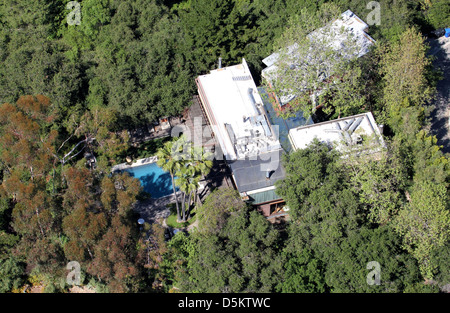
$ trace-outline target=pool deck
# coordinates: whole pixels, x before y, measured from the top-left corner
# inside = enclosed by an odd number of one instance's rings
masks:
[[[198,96],[193,98],[193,103],[187,111],[186,122],[171,122],[172,127],[179,123],[184,124],[196,138],[194,138],[194,145],[199,142],[203,147],[207,138],[209,145],[215,145],[211,142],[210,129],[207,120],[202,110]],[[170,209],[166,206],[171,203],[175,203],[175,195],[173,194],[160,198],[151,198],[144,201],[137,201],[134,206],[134,211],[138,213],[147,223],[160,223],[164,225],[164,219],[170,215]],[[202,183],[198,191],[200,202],[203,202],[212,189],[219,188],[227,188],[232,187],[231,174],[223,161],[218,162],[215,160],[213,167],[211,171]],[[155,163],[157,159],[156,155],[150,157],[141,159],[128,163],[123,163],[116,165],[112,168],[112,172],[119,171],[151,163]],[[140,142],[151,140],[152,138],[141,138]],[[178,191],[178,199],[181,200],[182,192]],[[206,127],[209,131],[204,132]]]
[[[157,162],[157,156],[150,156],[152,157],[142,158],[144,159],[139,159],[130,164],[128,163],[123,163],[113,166],[111,170],[113,172],[120,170],[124,170],[126,169],[135,167],[143,165]]]
[[[170,214],[170,209],[166,207],[168,204],[175,203],[175,195],[173,194],[160,198],[152,198],[142,201],[135,202],[134,211],[138,213],[146,222],[151,224],[158,223],[164,225],[164,221]],[[223,169],[215,168],[218,173],[214,173],[214,177],[208,177],[208,179],[202,182],[198,192],[200,202],[203,202],[206,197],[211,193],[211,189],[220,188],[228,188],[232,187],[230,179],[227,174],[223,172]],[[179,201],[181,201],[182,191],[177,192]]]
[[[147,222],[151,224],[157,222],[161,222],[170,215],[170,209],[166,206],[171,203],[175,203],[175,196],[173,193],[169,195],[159,198],[152,198],[142,201],[138,201],[134,206],[134,211],[140,214],[141,218],[142,218]],[[157,156],[152,156],[145,158],[136,160],[130,164],[131,163],[123,163],[116,165],[112,167],[111,172],[122,171],[131,168],[153,163],[157,162]],[[181,196],[180,192],[177,192],[179,197]]]
[[[144,201],[139,201],[135,204],[134,209],[135,212],[139,213],[141,218],[143,218],[146,222],[151,224],[156,223],[162,223],[162,221],[170,215],[170,209],[166,206],[171,203],[175,203],[175,195],[171,193],[171,195],[160,198],[155,198],[157,199],[152,198]],[[182,193],[178,191],[177,193],[180,199]]]

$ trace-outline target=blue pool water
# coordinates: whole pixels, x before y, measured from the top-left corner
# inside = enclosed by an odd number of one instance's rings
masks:
[[[139,166],[125,169],[132,176],[140,180],[144,190],[150,194],[152,198],[160,198],[172,194],[173,192],[171,177],[169,173],[164,171],[154,163],[149,163],[144,165]]]

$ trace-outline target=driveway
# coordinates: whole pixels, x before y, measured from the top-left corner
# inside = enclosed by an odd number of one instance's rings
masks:
[[[435,67],[440,69],[443,73],[444,77],[438,84],[437,87],[436,97],[431,104],[435,106],[430,116],[431,124],[431,133],[437,137],[439,145],[443,146],[442,151],[445,153],[450,153],[450,38],[442,37],[438,39],[432,39],[428,41],[430,48],[429,54],[433,55],[437,58],[434,62]]]

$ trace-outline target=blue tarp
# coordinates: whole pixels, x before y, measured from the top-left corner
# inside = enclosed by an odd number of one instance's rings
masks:
[[[450,28],[445,28],[445,37],[448,37],[446,38],[450,37]]]

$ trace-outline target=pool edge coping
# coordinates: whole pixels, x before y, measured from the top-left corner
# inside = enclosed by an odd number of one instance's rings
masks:
[[[140,166],[153,163],[156,163],[158,159],[157,156],[152,156],[150,157],[139,159],[135,161],[130,164],[126,162],[112,166],[111,172],[114,172],[120,170],[124,170],[126,169]]]

